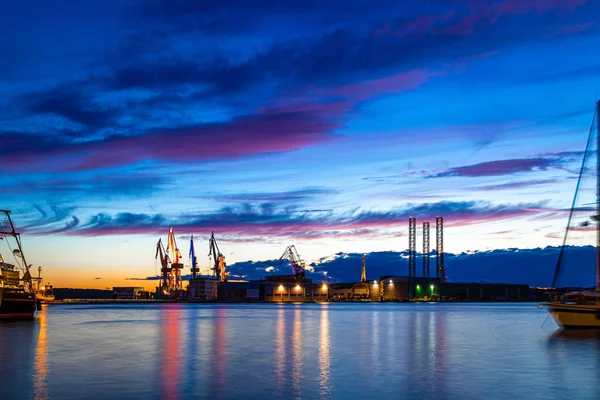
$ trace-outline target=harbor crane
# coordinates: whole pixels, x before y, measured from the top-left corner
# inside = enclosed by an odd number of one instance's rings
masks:
[[[293,276],[295,280],[303,280],[305,277],[305,263],[300,257],[294,245],[289,245],[286,249],[280,258],[280,265],[284,259],[288,259],[292,267],[293,272]]]
[[[222,282],[227,281],[228,275],[226,268],[225,257],[220,251],[216,240],[214,236],[214,231],[213,231],[209,240],[209,252],[208,257],[212,256],[214,265],[213,269],[218,280]]]
[[[181,257],[181,253],[176,244],[173,227],[172,225],[169,229],[168,243],[166,251],[167,255],[171,249],[173,253],[173,261],[171,265],[170,288],[175,291],[183,290],[181,271],[183,269],[183,265],[180,261]]]
[[[197,265],[197,258],[195,255],[194,245],[193,238],[193,234],[190,238],[190,250],[189,255],[191,262],[191,267],[192,279],[196,279],[196,278],[199,273],[199,269]]]
[[[169,292],[170,282],[171,269],[169,266],[170,260],[168,255],[165,250],[161,239],[158,239],[157,245],[155,259],[160,259],[161,265],[161,283],[160,287],[163,294],[167,294]]]

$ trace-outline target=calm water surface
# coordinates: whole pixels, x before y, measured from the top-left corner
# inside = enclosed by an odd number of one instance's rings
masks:
[[[353,399],[357,398],[412,399],[600,399],[600,340],[593,334],[568,336],[553,334],[554,324],[549,320],[542,326],[547,315],[532,304],[316,304],[204,305],[192,304],[99,306],[79,305],[58,305],[45,307],[36,321],[0,323],[0,399],[209,399]]]

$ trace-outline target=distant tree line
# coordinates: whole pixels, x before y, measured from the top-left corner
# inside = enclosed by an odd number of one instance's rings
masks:
[[[116,297],[112,290],[90,289],[64,288],[54,288],[53,292],[56,300],[75,299],[110,299]]]

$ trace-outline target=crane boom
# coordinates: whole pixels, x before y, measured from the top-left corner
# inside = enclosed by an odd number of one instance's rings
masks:
[[[295,280],[301,280],[305,278],[305,263],[300,257],[294,245],[289,245],[286,249],[280,258],[280,263],[282,263],[284,259],[288,259],[292,267],[293,275]]]
[[[169,264],[170,260],[168,255],[165,250],[161,239],[158,239],[157,245],[155,259],[160,259],[161,265],[161,276],[162,274],[161,283],[161,288],[163,293],[167,293],[169,289],[170,283],[170,278],[171,268],[169,268]]]
[[[215,271],[215,275],[217,279],[223,282],[227,280],[228,274],[226,271],[225,257],[220,251],[216,240],[214,236],[214,231],[213,231],[209,240],[209,252],[208,256],[213,256],[213,261],[214,265],[212,269]]]

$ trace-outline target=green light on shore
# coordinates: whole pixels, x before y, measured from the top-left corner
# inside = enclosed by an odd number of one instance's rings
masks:
[[[419,290],[421,289],[420,285],[416,285],[416,289]]]

